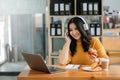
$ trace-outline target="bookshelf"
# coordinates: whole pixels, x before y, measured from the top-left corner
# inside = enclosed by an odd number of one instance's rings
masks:
[[[49,64],[52,65],[53,65],[55,60],[56,61],[57,61],[58,57],[58,55],[60,52],[62,48],[65,41],[64,39],[64,35],[67,30],[67,24],[70,19],[71,18],[76,16],[80,16],[84,17],[87,21],[90,27],[90,31],[94,34],[91,35],[94,36],[101,37],[102,35],[102,22],[103,24],[102,19],[102,0],[91,0],[93,1],[85,0],[49,0],[48,3],[49,9],[48,7],[49,11],[49,19],[48,17],[49,21],[48,34],[48,48]],[[58,43],[59,44],[61,40],[62,42],[61,47],[58,47],[61,49],[55,50],[53,49],[54,47],[55,42],[54,39],[58,39],[59,40],[56,44]],[[56,64],[58,63],[55,63],[55,65]]]

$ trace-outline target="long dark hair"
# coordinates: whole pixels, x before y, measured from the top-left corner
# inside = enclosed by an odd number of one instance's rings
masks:
[[[71,40],[70,49],[71,53],[72,51],[72,57],[76,51],[76,41],[70,34],[70,28],[69,27],[71,23],[74,23],[79,31],[81,35],[81,40],[84,51],[85,52],[87,52],[90,44],[91,36],[90,31],[88,30],[84,30],[83,24],[85,24],[85,22],[79,17],[73,17],[73,19],[72,17],[68,23],[68,34]]]

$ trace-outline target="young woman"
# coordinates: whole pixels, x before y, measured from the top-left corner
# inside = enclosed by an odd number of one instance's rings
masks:
[[[100,65],[101,65],[100,62],[101,64],[101,60],[102,58],[109,59],[103,46],[99,40],[98,38],[92,37],[91,36],[90,31],[89,33],[89,28],[87,22],[83,19],[85,18],[79,17],[75,17],[71,18],[71,19],[68,24],[68,32],[67,32],[65,37],[66,41],[66,43],[65,43],[61,52],[59,56],[59,63],[60,65],[73,64],[91,65],[93,62],[97,62],[99,66]]]

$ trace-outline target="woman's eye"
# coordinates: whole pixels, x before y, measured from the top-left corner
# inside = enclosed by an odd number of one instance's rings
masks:
[[[75,30],[78,30],[76,27]]]
[[[72,29],[68,30],[71,31],[72,31]]]

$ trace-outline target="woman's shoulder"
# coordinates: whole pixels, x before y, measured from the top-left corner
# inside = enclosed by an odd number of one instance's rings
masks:
[[[99,38],[97,37],[92,37],[91,41],[90,42],[90,46],[93,47],[94,46],[95,48],[95,45],[100,45],[101,43]]]
[[[92,37],[91,42],[92,43],[96,42],[100,42],[100,41],[99,37]]]

